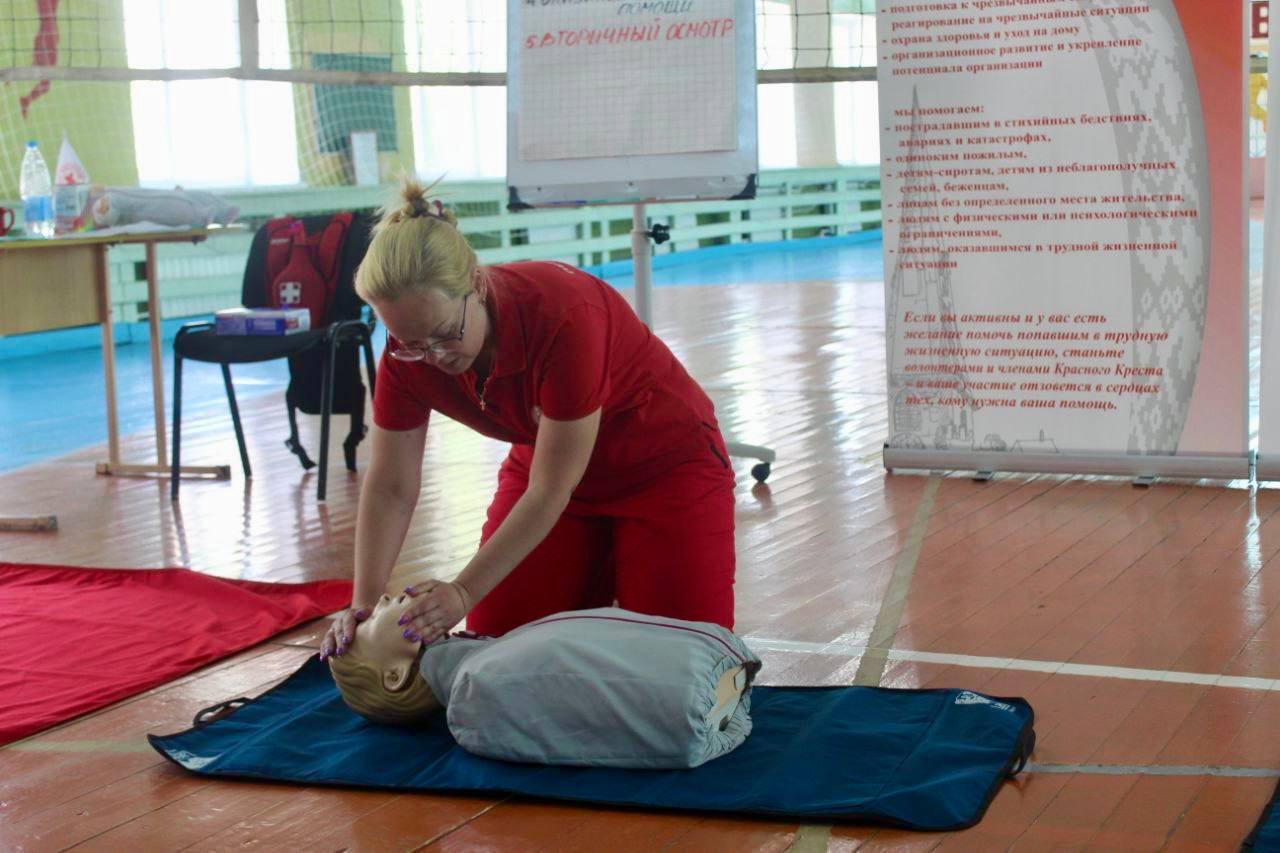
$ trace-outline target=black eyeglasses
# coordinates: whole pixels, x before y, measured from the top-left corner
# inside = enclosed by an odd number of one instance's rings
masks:
[[[438,356],[447,354],[463,341],[465,333],[465,327],[467,312],[467,300],[470,295],[469,291],[462,299],[462,316],[456,333],[445,338],[426,338],[426,347],[403,347],[387,334],[387,352],[389,356],[397,360],[409,362],[425,360],[429,354]]]

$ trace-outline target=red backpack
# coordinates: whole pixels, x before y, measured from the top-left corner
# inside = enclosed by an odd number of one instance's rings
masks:
[[[311,219],[317,233],[308,235],[302,219],[286,216],[269,220],[264,227],[267,245],[263,263],[264,303],[272,307],[308,308],[311,331],[324,330],[331,321],[354,318],[334,316],[339,286],[343,273],[343,257],[348,236],[368,241],[367,230],[363,217],[353,228],[354,215],[350,212],[339,212],[325,220]],[[296,411],[314,415],[322,412],[324,372],[329,354],[328,347],[315,347],[289,356],[290,381],[285,395],[291,432],[286,444],[307,470],[315,466],[299,440]],[[360,346],[352,340],[338,344],[333,365],[331,413],[349,413],[352,427],[343,445],[348,470],[355,470],[355,449],[367,431],[364,423],[365,387],[359,373]]]
[[[305,308],[310,310],[310,330],[322,329],[327,325],[336,294],[343,249],[352,220],[351,212],[342,212],[334,215],[324,229],[313,235],[307,235],[302,221],[288,216],[272,219],[266,225],[268,240],[265,274],[267,303],[274,308]]]

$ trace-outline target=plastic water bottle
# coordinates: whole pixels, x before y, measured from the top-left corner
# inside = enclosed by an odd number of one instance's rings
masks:
[[[54,219],[52,185],[49,171],[35,140],[27,142],[20,175],[20,195],[23,203],[25,227],[28,236],[45,238],[52,237],[54,232]]]

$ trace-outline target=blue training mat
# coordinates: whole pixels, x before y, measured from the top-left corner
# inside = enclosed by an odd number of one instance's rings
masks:
[[[362,719],[343,704],[326,666],[315,656],[281,684],[254,700],[238,699],[201,712],[194,727],[180,734],[148,737],[158,752],[186,769],[204,775],[433,792],[512,794],[615,806],[722,812],[791,818],[878,822],[920,830],[954,830],[977,824],[1003,781],[1020,771],[1034,745],[1033,710],[1022,698],[998,699],[960,690],[909,690],[862,687],[752,688],[753,734],[735,751],[693,770],[634,770],[513,764],[476,757],[458,748],[440,715],[412,729],[375,725]]]
[[[1242,844],[1242,850],[1280,850],[1280,783],[1276,789],[1254,828]]]

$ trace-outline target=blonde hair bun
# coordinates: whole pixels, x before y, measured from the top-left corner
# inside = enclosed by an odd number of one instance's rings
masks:
[[[482,289],[485,274],[476,275],[479,266],[474,251],[458,229],[456,216],[429,194],[439,181],[427,185],[407,175],[402,177],[397,196],[380,210],[368,250],[356,273],[356,291],[364,301],[393,300],[407,293],[431,289],[439,290],[451,298],[459,298],[468,291]]]
[[[445,208],[439,199],[430,199],[429,194],[439,181],[426,185],[410,176],[403,176],[396,197],[379,210],[379,220],[374,229],[375,234],[386,227],[420,217],[429,217],[444,221],[456,227],[457,219],[453,212]]]

